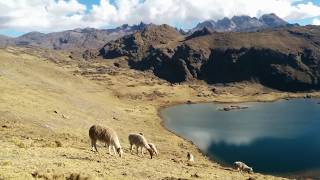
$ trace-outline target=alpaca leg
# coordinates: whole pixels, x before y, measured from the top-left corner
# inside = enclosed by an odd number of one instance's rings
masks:
[[[92,146],[91,150],[94,152],[98,152],[96,145],[96,140],[95,139],[91,139],[91,146]]]
[[[112,148],[113,146],[114,155],[117,155],[117,153],[115,149],[115,146],[113,144]]]
[[[136,150],[138,157],[139,155],[139,148],[140,147],[136,146]]]
[[[111,145],[108,146],[109,154],[112,155],[111,150]]]
[[[132,154],[133,149],[133,145],[131,143],[130,145],[130,153]]]
[[[145,148],[141,147],[141,155],[144,156],[144,149]]]
[[[91,151],[95,151],[93,139],[91,139]]]

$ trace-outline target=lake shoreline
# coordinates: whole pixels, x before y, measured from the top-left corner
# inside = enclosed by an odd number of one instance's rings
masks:
[[[208,153],[203,152],[193,141],[187,138],[180,135],[166,127],[165,123],[166,119],[162,116],[161,111],[166,108],[173,107],[178,105],[197,104],[209,104],[213,103],[218,104],[229,104],[236,105],[244,103],[254,103],[258,102],[263,103],[274,102],[284,100],[289,101],[295,99],[319,99],[320,97],[320,96],[317,91],[312,93],[289,93],[289,95],[286,93],[279,93],[283,96],[281,97],[275,97],[272,99],[261,99],[257,98],[257,99],[253,98],[249,100],[243,100],[240,98],[235,101],[233,100],[229,100],[227,99],[223,101],[219,100],[208,101],[204,100],[196,101],[188,100],[184,102],[178,101],[174,101],[160,106],[157,110],[157,114],[161,120],[160,125],[169,132],[180,138],[181,138],[195,146],[198,152],[204,157],[208,158],[210,161],[215,163],[225,169],[233,169],[233,167],[231,167],[217,161],[213,158],[208,155]],[[282,178],[304,178],[303,174],[310,171],[305,171],[298,172],[296,173],[274,174],[255,172],[255,174],[259,174],[277,177]]]

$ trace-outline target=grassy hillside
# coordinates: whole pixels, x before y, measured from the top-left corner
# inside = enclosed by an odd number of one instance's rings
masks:
[[[274,92],[259,85],[235,84],[224,87],[215,87],[215,91],[203,83],[199,82],[193,85],[184,84],[178,85],[170,85],[146,72],[136,72],[125,67],[119,68],[112,64],[116,61],[121,64],[122,60],[86,62],[69,59],[68,54],[17,48],[0,49],[0,179],[30,179],[34,178],[53,179],[82,179],[173,179],[178,178],[195,179],[247,179],[251,177],[259,179],[277,179],[276,177],[254,174],[250,175],[240,173],[212,162],[200,154],[196,148],[191,143],[176,136],[163,128],[157,111],[160,107],[189,100],[196,102],[205,101],[226,101],[233,102],[257,100],[272,100],[283,97],[292,96],[300,96],[304,94],[293,94]],[[111,127],[117,131],[125,153],[124,158],[115,157],[108,154],[102,143],[98,144],[99,153],[94,153],[90,151],[88,132],[89,127],[94,124],[98,124]],[[158,146],[161,155],[151,160],[148,156],[140,157],[130,154],[127,136],[129,132],[143,132],[147,138]],[[194,164],[189,164],[185,161],[188,150],[194,154],[196,160]]]

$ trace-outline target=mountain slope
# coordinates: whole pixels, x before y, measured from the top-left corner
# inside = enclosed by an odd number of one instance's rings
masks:
[[[316,89],[320,89],[320,27],[314,26],[307,26],[305,27],[297,27],[274,29],[256,32],[235,32],[217,33],[205,32],[203,36],[199,35],[189,36],[183,40],[172,39],[173,43],[168,43],[158,47],[150,47],[146,50],[144,46],[144,53],[136,57],[134,53],[124,54],[118,54],[118,56],[129,56],[131,67],[142,70],[152,70],[154,74],[173,83],[186,81],[194,79],[204,80],[209,83],[219,83],[236,82],[250,80],[258,81],[263,84],[281,90],[292,91]],[[108,49],[103,53],[104,57],[108,57],[109,53],[116,51],[123,52],[123,47],[127,46],[126,42],[121,39],[107,44]],[[130,46],[135,47],[135,51],[140,51],[140,45],[136,43],[131,43]],[[127,39],[133,37],[128,35]]]

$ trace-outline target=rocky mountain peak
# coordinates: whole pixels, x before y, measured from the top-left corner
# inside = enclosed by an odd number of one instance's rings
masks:
[[[283,20],[274,14],[265,14],[259,18],[247,16],[248,15],[237,16],[233,16],[231,19],[226,17],[222,19],[216,21],[212,20],[208,20],[198,24],[195,28],[190,31],[192,33],[196,31],[205,27],[209,28],[213,31],[224,32],[251,32],[263,29],[269,28],[273,28],[290,26],[291,25],[287,22]]]
[[[290,24],[279,17],[276,14],[272,13],[271,14],[267,14],[263,15],[259,18],[260,19],[258,20],[262,22],[269,27],[273,27],[272,28],[276,27],[280,27],[285,26]]]

